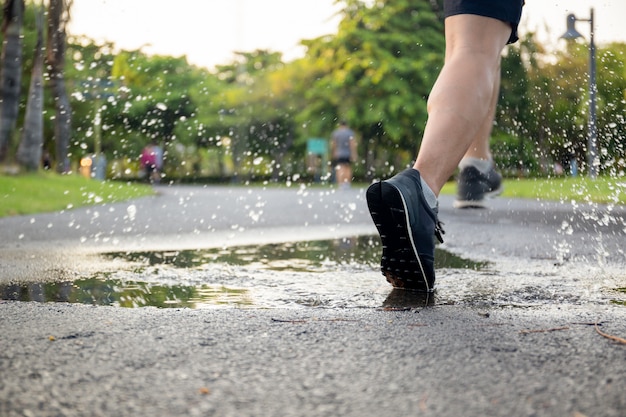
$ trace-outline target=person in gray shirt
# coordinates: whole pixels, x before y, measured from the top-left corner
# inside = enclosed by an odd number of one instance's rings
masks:
[[[338,128],[333,131],[331,137],[331,152],[333,167],[335,171],[336,182],[340,188],[349,188],[352,180],[352,163],[356,161],[357,154],[355,132],[347,126],[347,122],[341,121]]]

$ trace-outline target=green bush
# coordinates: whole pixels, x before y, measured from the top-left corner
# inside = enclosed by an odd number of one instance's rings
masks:
[[[503,133],[495,133],[491,139],[491,149],[495,163],[501,173],[507,177],[530,177],[541,176],[541,172],[537,152],[537,148],[533,140],[525,138],[519,138]]]

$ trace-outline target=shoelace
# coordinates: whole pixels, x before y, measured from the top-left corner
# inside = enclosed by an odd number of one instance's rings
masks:
[[[443,228],[444,223],[440,221],[439,222],[438,218],[435,227],[435,235],[438,240],[440,243],[444,243],[443,236],[445,233],[444,229]]]

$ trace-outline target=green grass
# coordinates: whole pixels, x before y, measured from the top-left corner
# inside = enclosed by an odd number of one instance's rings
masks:
[[[15,175],[0,175],[0,217],[56,211],[76,207],[104,203],[118,202],[133,198],[155,194],[151,186],[140,184],[129,184],[121,182],[92,180],[76,175],[61,175],[39,172],[39,173]]]
[[[593,180],[586,177],[563,177],[565,178],[542,179],[505,179],[503,197],[549,200],[570,202],[572,201],[581,202],[611,203],[625,205],[626,201],[626,178],[609,178],[603,177]],[[444,186],[441,194],[456,194],[456,183],[449,183]]]
[[[152,187],[144,184],[90,180],[77,175],[61,175],[39,172],[39,173],[19,175],[0,175],[0,217],[56,211],[76,207],[105,203],[117,202],[154,194]],[[593,180],[583,177],[549,179],[505,179],[503,197],[564,201],[611,203],[626,205],[626,178],[600,178]],[[456,194],[456,184],[452,182],[443,187],[442,194]]]

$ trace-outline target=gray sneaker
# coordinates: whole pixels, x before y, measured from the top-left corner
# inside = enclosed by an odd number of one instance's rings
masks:
[[[492,167],[486,174],[473,166],[467,166],[460,171],[457,181],[457,199],[454,203],[454,208],[485,208],[485,198],[492,198],[502,193],[503,189],[502,184],[502,176]]]
[[[441,243],[443,231],[435,210],[429,207],[423,195],[419,171],[408,168],[390,179],[372,184],[366,192],[367,203],[372,218],[379,232],[383,248],[381,260],[381,272],[394,287],[432,292],[434,288],[435,276],[434,262],[435,244],[435,236]]]

